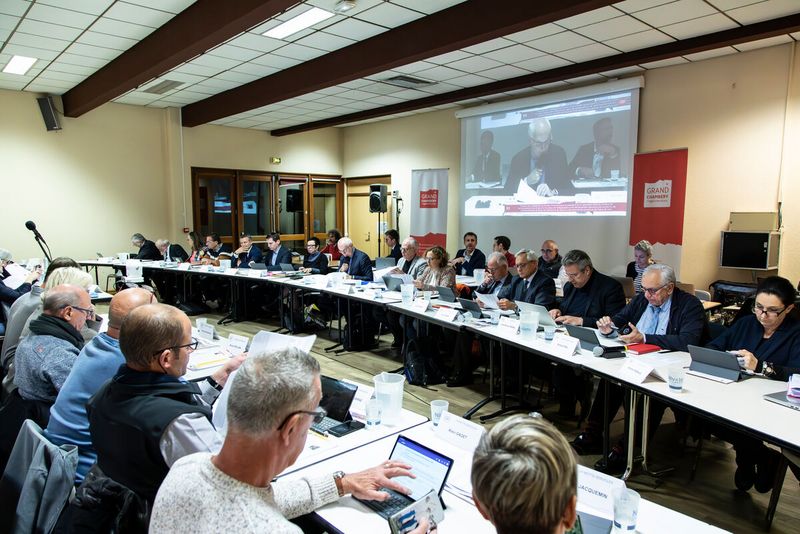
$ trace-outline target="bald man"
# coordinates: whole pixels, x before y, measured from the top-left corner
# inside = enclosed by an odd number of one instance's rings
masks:
[[[519,152],[512,158],[504,190],[504,195],[513,195],[518,192],[521,182],[525,182],[526,186],[542,197],[570,195],[574,194],[574,189],[571,183],[567,162],[566,154],[563,148],[552,142],[552,126],[547,118],[538,118],[528,124],[528,146]]]
[[[99,334],[86,344],[80,353],[50,412],[50,419],[45,432],[49,439],[58,445],[72,444],[78,447],[79,457],[76,475],[76,485],[81,482],[91,466],[96,460],[96,453],[92,446],[87,415],[85,406],[90,397],[98,390],[102,384],[114,376],[125,360],[119,346],[119,328],[126,316],[134,309],[154,301],[154,295],[149,291],[142,288],[131,288],[117,293],[110,302],[108,331]]]

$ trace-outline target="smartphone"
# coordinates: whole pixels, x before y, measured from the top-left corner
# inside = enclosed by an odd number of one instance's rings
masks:
[[[365,425],[358,421],[352,420],[340,424],[333,427],[328,430],[328,434],[336,437],[340,437],[348,434],[357,430],[364,428]]]
[[[439,524],[444,518],[444,511],[439,497],[435,490],[432,490],[421,498],[402,510],[391,516],[388,520],[392,534],[404,534],[412,530],[418,526],[418,518],[426,518],[431,528]]]

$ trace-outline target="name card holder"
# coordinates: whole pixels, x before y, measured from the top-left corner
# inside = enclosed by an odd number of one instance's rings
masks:
[[[579,348],[579,339],[559,334],[555,336],[549,348],[552,354],[558,357],[566,359],[571,358]]]
[[[519,320],[509,317],[501,316],[498,323],[497,327],[505,334],[510,335],[515,335],[518,333],[520,324]]]
[[[232,355],[238,355],[243,353],[247,350],[247,346],[250,340],[245,336],[238,335],[234,334],[230,334],[228,338],[227,349]]]
[[[475,450],[485,430],[482,426],[449,412],[443,412],[438,427],[435,427],[435,433],[441,439],[459,448],[471,453]]]
[[[641,384],[649,377],[654,370],[654,367],[635,358],[626,358],[625,364],[624,364],[619,373],[619,377],[624,380],[635,384]]]
[[[456,308],[440,307],[442,308],[438,308],[434,316],[435,319],[440,320],[447,322],[454,322],[459,312]]]
[[[418,298],[413,301],[411,305],[411,309],[418,312],[423,312],[427,311],[428,307],[429,307],[430,301],[424,299]]]
[[[215,328],[213,325],[206,322],[207,323],[202,323],[198,325],[198,337],[210,341],[214,341],[215,332]]]

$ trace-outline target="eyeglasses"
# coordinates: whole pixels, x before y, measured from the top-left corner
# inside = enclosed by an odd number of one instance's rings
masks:
[[[778,317],[786,311],[787,307],[779,310],[774,308],[766,308],[758,303],[754,303],[752,308],[752,312],[757,315],[765,315],[769,317]]]
[[[72,305],[64,305],[60,309],[71,308],[83,312],[86,316],[88,321],[89,320],[93,319],[95,315],[95,311],[94,308],[84,308]]]
[[[160,354],[166,350],[172,350],[177,351],[183,348],[187,348],[188,352],[192,352],[198,348],[199,342],[196,338],[192,337],[192,341],[189,343],[177,346],[170,347],[166,347],[153,352],[154,356]]]
[[[315,248],[317,247],[316,243],[310,243],[306,245],[306,248]]]
[[[549,253],[551,253],[555,251],[552,249],[546,248],[548,249],[543,248],[539,250],[542,254]]]
[[[642,287],[643,291],[647,294],[651,296],[655,295],[656,294],[661,290],[669,285],[669,283],[663,285],[656,288],[648,288]]]
[[[327,415],[327,413],[325,409],[321,407],[317,407],[315,410],[311,411],[301,410],[290,413],[283,421],[276,430],[281,430],[286,424],[290,418],[296,415],[301,414],[313,415],[313,422],[319,424],[324,420]]]
[[[574,273],[569,273],[565,271],[565,275],[570,279],[575,279],[585,272],[584,270],[580,270]]]
[[[497,266],[493,267],[491,267],[487,265],[486,270],[486,271],[491,272],[493,272],[497,270],[498,268]]]
[[[533,147],[540,148],[544,148],[548,147],[552,139],[548,139],[544,141],[539,141],[531,140],[531,144]]]

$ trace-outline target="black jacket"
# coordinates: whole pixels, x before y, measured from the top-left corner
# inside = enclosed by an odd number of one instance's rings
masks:
[[[170,244],[167,251],[166,255],[161,257],[166,261],[170,261],[174,260],[178,262],[184,262],[188,260],[188,255],[181,245],[175,244]]]
[[[564,286],[564,296],[559,307],[562,314],[584,318],[582,326],[596,328],[597,321],[604,316],[613,316],[625,307],[626,300],[621,284],[612,278],[594,270],[588,283],[588,301],[584,301],[584,305],[577,307],[577,295],[580,290],[576,289],[569,281]]]
[[[537,162],[537,168],[542,170],[545,183],[552,189],[557,189],[560,196],[574,194],[574,188],[571,182],[572,177],[569,175],[566,154],[563,148],[551,142],[550,146],[542,155]],[[503,191],[503,195],[508,196],[516,194],[521,180],[525,178],[531,174],[531,149],[530,145],[514,155],[510,163],[508,176]]]
[[[308,254],[305,258],[303,262],[303,268],[311,268],[313,274],[328,274],[328,259],[325,254],[320,252],[314,259],[314,260],[310,262]]]
[[[503,288],[498,295],[498,299],[507,299],[513,301],[520,301],[543,306],[549,309],[553,307],[555,302],[555,284],[553,280],[541,271],[537,270],[533,277],[530,287],[526,289],[527,280],[515,275],[511,283]]]
[[[457,275],[461,275],[472,276],[475,269],[484,269],[486,265],[486,259],[483,252],[476,248],[471,255],[470,260],[454,266]],[[459,258],[464,257],[465,249],[461,249],[457,251],[455,258]]]
[[[395,262],[399,261],[402,256],[401,247],[399,243],[397,243],[389,252],[387,256],[395,259]]]
[[[546,274],[552,278],[558,278],[561,266],[562,266],[562,257],[559,255],[557,255],[553,262],[548,263],[541,256],[538,260],[538,269]]]
[[[136,259],[143,260],[154,260],[158,261],[163,259],[163,257],[153,241],[145,240],[143,244],[140,248],[136,256]]]
[[[695,296],[681,290],[676,287],[673,292],[669,318],[666,335],[647,334],[646,343],[656,345],[664,349],[686,351],[689,344],[700,345],[708,338],[708,328],[705,313],[701,302]],[[621,328],[631,323],[635,325],[641,317],[649,304],[642,292],[635,297],[617,314],[612,317],[614,324]]]
[[[492,280],[491,284],[486,285],[482,283],[476,290],[477,293],[486,294],[493,293],[498,284],[503,288],[504,288],[512,283],[514,276],[510,273],[508,273],[505,278],[499,281]]]
[[[275,254],[270,250],[266,251],[263,257],[263,263],[267,266],[267,270],[281,270],[280,264],[292,264],[292,255],[290,250],[281,244],[277,252],[277,256],[274,267],[272,259]]]

